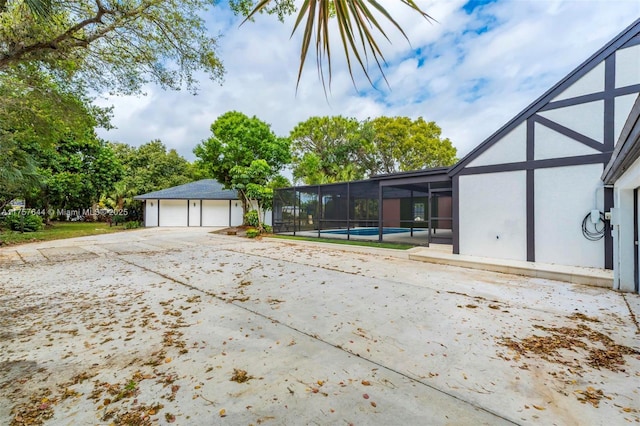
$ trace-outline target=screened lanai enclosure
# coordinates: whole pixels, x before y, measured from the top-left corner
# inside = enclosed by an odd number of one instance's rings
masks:
[[[447,174],[448,167],[418,171],[376,176],[368,180],[277,189],[274,195],[273,215],[273,228],[275,233],[300,236],[405,243],[416,245],[427,245],[431,243],[452,244],[452,190],[451,181]]]

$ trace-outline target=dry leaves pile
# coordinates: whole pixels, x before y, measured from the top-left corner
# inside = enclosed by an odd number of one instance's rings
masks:
[[[537,355],[543,359],[552,362],[570,366],[576,368],[583,368],[574,356],[564,357],[563,350],[575,352],[579,349],[587,352],[586,362],[590,366],[597,369],[607,369],[613,371],[624,371],[621,367],[625,365],[624,355],[640,355],[639,351],[626,346],[617,344],[608,336],[592,329],[584,324],[579,324],[575,327],[547,327],[539,325],[533,325],[536,329],[546,332],[546,336],[533,335],[522,340],[518,340],[508,337],[504,337],[499,340],[500,345],[505,346],[523,356]]]
[[[244,383],[254,378],[253,376],[249,375],[248,375],[247,371],[239,369],[234,368],[232,377],[231,377],[230,381],[233,381],[239,383]]]

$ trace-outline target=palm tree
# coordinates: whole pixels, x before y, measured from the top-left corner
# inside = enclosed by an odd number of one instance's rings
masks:
[[[373,58],[383,78],[382,64],[386,61],[374,36],[374,32],[389,40],[374,14],[376,12],[393,24],[400,33],[408,40],[406,33],[388,11],[375,0],[305,0],[298,13],[293,32],[297,30],[301,23],[306,20],[303,34],[298,79],[299,84],[303,68],[313,35],[315,31],[316,60],[324,87],[325,81],[322,66],[323,59],[326,58],[328,70],[329,85],[331,81],[331,55],[329,39],[329,19],[335,17],[347,62],[349,72],[353,82],[352,55],[362,69],[369,82],[373,84],[368,74],[367,67],[369,56]],[[398,0],[403,4],[409,7],[429,21],[435,20],[426,13],[412,0]],[[275,0],[260,0],[246,19],[251,19],[256,13],[266,9]]]
[[[24,0],[23,2],[32,14],[39,17],[44,18],[48,16],[51,12],[52,8],[52,0]],[[8,6],[9,0],[0,0],[0,13],[6,11]]]

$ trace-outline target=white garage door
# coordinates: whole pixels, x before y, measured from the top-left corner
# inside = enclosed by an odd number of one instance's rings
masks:
[[[229,226],[229,201],[225,200],[202,200],[202,226]]]
[[[188,211],[187,200],[160,200],[159,226],[187,226]]]

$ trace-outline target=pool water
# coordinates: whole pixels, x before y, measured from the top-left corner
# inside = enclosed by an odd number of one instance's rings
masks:
[[[326,234],[344,235],[351,234],[349,235],[364,236],[373,236],[379,234],[379,228],[354,228],[352,229],[324,230],[320,232]],[[390,234],[405,233],[410,232],[410,228],[391,228],[387,227],[382,229],[383,234]],[[418,229],[414,228],[414,232],[424,232],[424,229]]]

